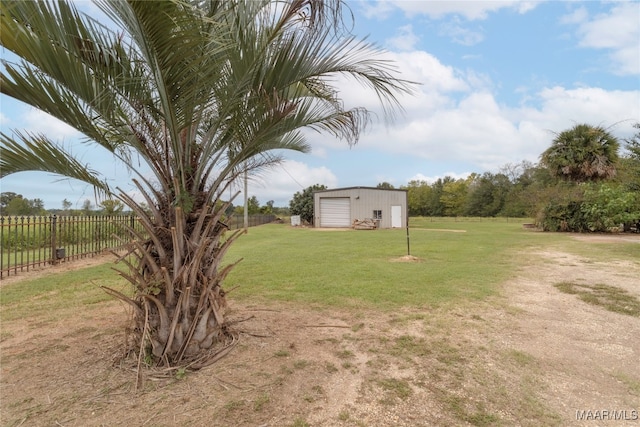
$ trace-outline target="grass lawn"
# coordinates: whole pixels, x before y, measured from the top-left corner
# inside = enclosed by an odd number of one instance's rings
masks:
[[[4,321],[28,317],[61,317],[59,310],[80,310],[87,305],[105,302],[112,302],[114,299],[103,291],[99,286],[108,286],[129,293],[128,283],[112,270],[113,264],[108,263],[74,271],[54,272],[35,279],[2,286],[0,290],[0,318]]]
[[[122,305],[100,289],[103,285],[128,293],[131,287],[113,271],[111,262],[70,271],[67,263],[43,271],[36,277],[0,286],[0,345],[2,352],[4,398],[0,402],[6,425],[96,425],[205,425],[213,419],[220,425],[291,425],[476,425],[559,426],[574,422],[575,411],[594,399],[625,403],[636,397],[639,389],[633,354],[637,354],[638,302],[627,273],[617,274],[620,264],[637,268],[639,243],[585,241],[568,234],[544,233],[523,229],[523,220],[460,221],[411,218],[410,254],[418,260],[407,260],[407,230],[321,230],[272,224],[252,228],[228,251],[225,264],[244,258],[224,282],[234,317],[244,334],[233,355],[202,375],[167,377],[162,384],[147,380],[142,393],[131,394],[136,383],[127,365],[112,365],[120,357],[124,338]],[[592,394],[571,393],[577,376]],[[602,285],[583,279],[603,267]],[[526,276],[539,267],[543,272],[539,279]],[[625,348],[613,356],[608,348]],[[591,305],[576,306],[578,297]],[[519,307],[525,302],[529,310],[525,314]],[[407,423],[394,424],[392,416]]]
[[[227,278],[226,289],[232,289],[231,299],[262,298],[343,307],[364,305],[373,308],[392,308],[403,305],[418,306],[439,304],[459,299],[478,299],[495,293],[500,283],[509,277],[530,248],[565,240],[567,236],[523,230],[522,222],[433,222],[425,218],[412,218],[409,235],[410,255],[418,258],[418,262],[398,262],[401,257],[408,255],[406,229],[366,231],[321,230],[274,224],[253,228],[230,249],[227,260],[244,259]]]
[[[609,257],[620,259],[637,257],[637,244],[602,245],[601,250],[593,251],[594,244],[585,245],[570,238],[567,234],[535,232],[523,229],[522,220],[500,221],[434,221],[428,218],[410,218],[410,254],[419,260],[412,262],[400,262],[400,258],[407,255],[407,235],[405,229],[366,231],[293,228],[285,224],[270,224],[252,228],[233,245],[226,257],[227,263],[244,258],[228,277],[224,285],[230,300],[272,300],[297,302],[322,307],[332,306],[345,308],[354,307],[382,309],[388,308],[432,306],[464,300],[475,300],[499,293],[501,283],[516,274],[517,267],[526,263],[527,252],[540,248],[560,247],[575,253],[601,259]],[[128,284],[111,269],[111,263],[70,272],[50,273],[45,277],[3,286],[0,295],[3,319],[19,317],[25,309],[33,314],[51,312],[56,306],[74,309],[86,304],[109,301],[110,297],[98,288],[103,285],[127,292]],[[27,308],[23,303],[30,300]]]

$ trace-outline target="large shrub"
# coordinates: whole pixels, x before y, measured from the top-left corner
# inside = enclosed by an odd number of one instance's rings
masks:
[[[634,222],[640,220],[640,195],[636,192],[629,191],[619,185],[604,184],[597,186],[593,186],[586,189],[584,199],[581,210],[589,231],[608,231],[623,224]]]
[[[326,190],[327,186],[316,184],[309,187],[300,192],[296,192],[289,204],[291,215],[300,215],[302,221],[308,224],[313,224],[314,212],[314,198],[313,194],[315,191]]]
[[[544,207],[538,216],[537,221],[540,227],[546,231],[593,232],[606,232],[614,230],[622,224],[634,223],[640,219],[640,195],[636,192],[628,191],[624,186],[610,183],[604,183],[598,184],[594,183],[589,185],[581,185],[575,188],[580,193],[573,192],[572,197],[551,199]]]
[[[580,232],[587,231],[587,224],[582,213],[582,202],[572,201],[567,202],[550,202],[544,209],[538,219],[539,224],[544,231],[569,231]]]

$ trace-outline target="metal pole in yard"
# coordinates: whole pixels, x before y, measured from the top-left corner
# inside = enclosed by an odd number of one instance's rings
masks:
[[[407,255],[410,256],[410,246],[409,227],[409,219],[408,210],[407,208],[406,223],[406,228],[407,246]]]
[[[56,251],[57,247],[57,238],[56,234],[57,230],[57,217],[55,214],[50,217],[50,223],[51,245],[51,263],[55,265],[57,262],[57,255]]]
[[[407,244],[407,255],[410,256],[410,244],[409,229],[408,224],[406,228]]]
[[[249,222],[248,211],[248,173],[245,165],[244,178],[244,234],[248,233]]]

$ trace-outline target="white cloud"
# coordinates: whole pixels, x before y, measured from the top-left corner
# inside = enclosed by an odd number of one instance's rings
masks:
[[[608,91],[601,88],[590,88],[566,89],[562,87],[545,88],[538,94],[543,104],[541,111],[546,114],[551,123],[571,121],[582,123],[611,125],[622,120],[637,119],[640,115],[640,105],[638,101],[640,97],[640,91]],[[555,116],[558,119],[552,120]]]
[[[385,21],[396,9],[403,11],[406,16],[411,17],[422,15],[434,19],[440,19],[450,15],[458,15],[470,21],[487,19],[488,15],[501,9],[512,9],[521,14],[527,13],[537,7],[540,1],[505,0],[497,1],[472,1],[466,0],[460,1],[442,0],[438,1],[400,0],[384,0],[380,1],[363,1],[358,3],[362,14],[368,18],[374,18]]]
[[[390,60],[394,61],[402,72],[402,78],[421,83],[419,90],[433,92],[444,92],[467,91],[469,87],[461,72],[450,66],[444,65],[434,56],[424,51],[411,51],[413,52],[391,53],[393,52],[386,53]]]
[[[391,38],[386,41],[386,43],[390,48],[395,49],[402,51],[408,51],[413,50],[416,44],[420,39],[414,34],[412,25],[408,24],[399,28],[396,36]]]
[[[77,138],[81,136],[81,135],[78,131],[46,113],[31,107],[22,118],[25,125],[24,128],[32,132],[42,133],[54,141],[60,141],[66,139]]]
[[[288,201],[291,200],[294,194],[310,186],[317,184],[325,185],[330,188],[338,186],[338,179],[327,167],[311,167],[304,163],[292,160],[287,160],[281,165],[262,173],[256,177],[252,177],[249,182],[249,197],[256,195],[262,205],[271,200],[275,200],[275,206],[288,206]],[[242,196],[234,203],[239,205],[243,205]]]
[[[376,18],[382,20],[386,19],[394,10],[395,8],[392,2],[384,0],[380,1],[363,1],[358,3],[362,14],[368,18]]]
[[[493,94],[487,91],[473,91],[459,101],[446,108],[441,108],[428,114],[417,114],[419,109],[415,108],[405,122],[392,127],[385,132],[378,128],[365,137],[363,144],[383,152],[405,155],[424,159],[434,164],[454,161],[462,164],[473,165],[472,169],[479,172],[485,170],[496,171],[506,163],[516,163],[522,160],[537,161],[541,152],[547,148],[555,132],[569,128],[576,123],[610,126],[620,121],[640,117],[640,106],[637,101],[640,96],[639,91],[607,91],[600,88],[588,88],[568,89],[560,87],[544,88],[534,95],[536,107],[526,106],[511,108],[497,103]],[[614,135],[624,138],[632,130],[620,125],[614,129]]]
[[[528,90],[521,92],[521,105],[505,106],[496,101],[495,86],[489,78],[472,70],[460,70],[443,64],[435,57],[424,51],[386,53],[386,58],[393,60],[406,79],[422,83],[413,96],[401,96],[400,101],[406,113],[388,128],[377,122],[362,139],[361,145],[386,153],[411,156],[439,163],[457,161],[476,171],[487,170],[496,171],[506,163],[515,163],[525,160],[537,162],[541,152],[545,150],[553,137],[551,132],[569,128],[577,122],[609,126],[620,121],[640,117],[640,91],[613,91],[595,87],[568,88],[557,86],[547,86],[535,92]],[[339,87],[347,105],[353,103],[377,111],[377,100],[374,95],[353,85],[340,81]],[[334,150],[346,147],[344,143],[325,137],[313,138],[313,146]],[[618,132],[623,130],[616,128],[616,136],[626,137]]]
[[[562,24],[573,25],[577,24],[581,24],[588,20],[588,13],[587,9],[583,6],[578,8],[574,10],[570,13],[561,17],[559,22]]]
[[[429,184],[433,184],[435,182],[439,179],[443,179],[448,176],[456,180],[461,179],[465,179],[471,175],[471,172],[458,173],[454,172],[447,172],[443,174],[435,176],[427,176],[421,173],[418,173],[411,177],[407,179],[407,183],[410,181],[425,181]]]
[[[505,8],[513,9],[522,14],[528,12],[536,7],[539,2],[523,1],[449,1],[407,1],[399,0],[391,3],[396,7],[404,11],[407,16],[425,15],[435,19],[441,18],[447,15],[458,15],[470,20],[485,20],[489,14]],[[388,10],[390,5],[385,2],[384,9],[380,10]]]
[[[391,61],[395,64],[398,71],[398,76],[406,80],[419,83],[415,88],[415,93],[411,95],[407,94],[398,97],[401,104],[407,112],[417,108],[424,113],[447,105],[451,101],[446,95],[450,93],[466,92],[470,90],[467,80],[479,81],[480,79],[472,79],[463,72],[452,67],[443,65],[435,56],[423,51],[412,51],[410,52],[387,52],[379,59]],[[336,79],[336,85],[339,89],[340,96],[344,101],[347,107],[361,106],[376,112],[380,112],[379,101],[374,92],[364,86],[355,83],[352,79],[343,76]]]
[[[603,49],[608,51],[609,62],[604,62],[602,68],[610,69],[613,74],[622,75],[640,75],[640,50],[639,46],[640,34],[639,18],[640,14],[640,4],[636,2],[615,3],[608,13],[598,15],[589,20],[584,11],[579,10],[564,18],[562,22],[578,23],[579,27],[577,33],[580,39],[579,46],[586,48]]]
[[[439,34],[451,38],[454,43],[460,44],[466,46],[472,46],[484,41],[484,35],[482,31],[473,30],[461,25],[458,18],[454,17],[452,20],[442,23],[439,28]]]

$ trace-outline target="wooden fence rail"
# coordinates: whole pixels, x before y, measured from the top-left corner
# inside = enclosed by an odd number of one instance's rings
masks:
[[[143,231],[137,217],[130,215],[98,216],[52,216],[0,216],[0,279],[41,266],[95,256],[105,251],[116,250],[123,247],[122,241],[128,241],[127,226]],[[251,215],[249,219],[249,226],[261,225],[275,220],[275,215]],[[242,228],[244,224],[242,215],[235,215],[228,218],[226,222],[231,229]]]

